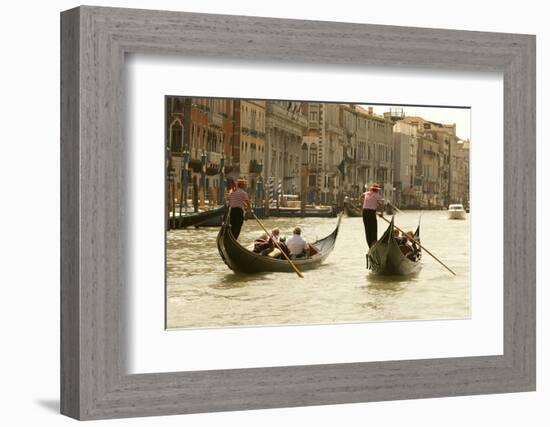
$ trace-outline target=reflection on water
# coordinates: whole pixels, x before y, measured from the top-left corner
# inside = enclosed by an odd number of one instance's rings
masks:
[[[380,276],[367,272],[365,264],[366,246],[361,218],[343,218],[335,249],[322,266],[314,270],[304,272],[305,279],[298,278],[289,267],[289,273],[262,273],[251,275],[237,274],[228,269],[219,256],[216,245],[217,228],[205,228],[170,231],[167,237],[167,316],[169,328],[240,326],[291,324],[318,324],[385,320],[468,318],[470,311],[469,265],[469,219],[462,221],[448,220],[444,211],[422,212],[422,243],[456,272],[457,276],[453,276],[425,253],[423,259],[423,269],[413,276]],[[313,241],[330,233],[336,225],[336,219],[313,218],[295,219],[272,218],[263,221],[268,228],[279,227],[282,233],[289,235],[294,226],[301,226],[306,239]],[[262,233],[255,221],[246,221],[239,241],[246,246]],[[396,224],[406,230],[416,227],[421,212],[409,211],[396,216]],[[385,223],[379,220],[379,236],[385,230]]]

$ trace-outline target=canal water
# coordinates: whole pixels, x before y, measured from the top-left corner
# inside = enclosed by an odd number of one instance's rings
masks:
[[[454,277],[427,254],[423,255],[423,269],[413,277],[378,276],[366,270],[365,255],[367,250],[361,218],[343,217],[335,249],[318,269],[305,271],[303,280],[289,269],[289,273],[269,273],[250,275],[236,274],[225,265],[219,256],[216,245],[217,228],[194,228],[170,231],[167,235],[167,328],[204,328],[266,325],[315,324],[397,320],[460,319],[470,317],[470,295],[469,262],[470,234],[469,217],[465,220],[448,220],[446,211],[406,211],[395,216],[395,224],[404,230],[414,230],[421,216],[421,239],[423,244],[457,273]],[[304,237],[311,242],[330,233],[336,225],[337,218],[270,218],[262,221],[268,229],[277,227],[288,237],[295,226],[300,226]],[[263,232],[254,220],[245,221],[239,240],[244,246],[249,244]],[[388,224],[378,218],[378,232],[380,237]]]

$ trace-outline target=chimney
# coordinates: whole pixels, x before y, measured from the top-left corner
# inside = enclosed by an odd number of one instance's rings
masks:
[[[368,109],[368,114],[372,116],[373,114],[373,107],[369,106]]]

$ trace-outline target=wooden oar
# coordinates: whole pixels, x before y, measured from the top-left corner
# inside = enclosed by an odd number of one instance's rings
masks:
[[[262,223],[257,217],[254,212],[253,209],[250,209],[251,214],[261,227],[264,231],[274,243],[290,264],[296,273],[299,277],[304,278],[304,276],[293,262],[282,249],[277,241],[271,237],[269,232],[268,231]]]
[[[454,275],[456,276],[456,273],[447,266],[428,250],[423,246],[418,241],[413,238],[409,237],[406,233],[394,224],[393,226],[404,235],[407,239],[411,240],[419,246],[445,268]],[[379,215],[382,219],[388,223],[392,223],[391,222],[382,216]]]

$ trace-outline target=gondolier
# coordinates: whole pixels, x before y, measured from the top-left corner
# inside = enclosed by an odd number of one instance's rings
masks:
[[[228,199],[228,203],[230,210],[230,219],[231,231],[235,239],[238,239],[244,219],[245,211],[250,209],[250,204],[249,197],[245,189],[247,183],[245,179],[239,178],[237,181],[237,187],[229,193]]]
[[[379,211],[381,216],[383,214],[384,204],[381,196],[379,192],[380,188],[379,184],[374,183],[367,192],[363,193],[361,197],[363,201],[363,209],[362,214],[366,240],[369,248],[377,241],[377,225],[376,212]]]

